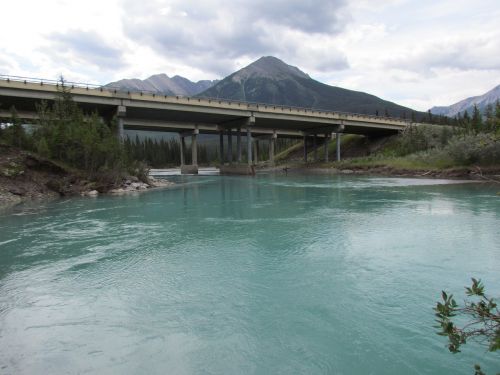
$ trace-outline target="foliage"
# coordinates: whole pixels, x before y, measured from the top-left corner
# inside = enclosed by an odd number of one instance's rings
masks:
[[[474,135],[471,134],[462,136],[456,136],[452,138],[447,146],[443,148],[443,153],[451,158],[455,164],[462,165],[470,165],[476,163],[483,165],[494,164],[500,162],[500,137],[492,133],[481,133]]]
[[[14,107],[11,107],[11,123],[5,126],[5,128],[1,130],[0,137],[4,142],[10,145],[21,148],[30,148],[32,145],[32,141],[30,136],[28,135],[21,122]]]
[[[129,165],[128,170],[130,174],[131,175],[135,176],[141,181],[145,183],[149,183],[149,175],[150,167],[143,161],[133,160]]]
[[[483,345],[487,346],[489,351],[494,352],[500,349],[500,313],[496,301],[492,298],[486,295],[484,286],[480,280],[472,278],[472,285],[466,288],[466,295],[470,298],[465,301],[463,306],[459,306],[452,295],[448,295],[445,291],[442,291],[442,301],[437,303],[434,309],[439,331],[437,333],[448,338],[448,348],[451,353],[459,353],[462,345],[467,343],[469,339],[474,340]],[[461,327],[457,327],[456,320],[465,318],[469,321]],[[476,375],[484,374],[481,370],[480,365],[475,365]]]
[[[441,148],[446,145],[454,133],[451,128],[447,126],[434,126],[424,125],[418,126],[410,125],[398,138],[394,147],[393,148],[394,156],[403,156],[424,150]]]
[[[51,108],[44,101],[38,106],[39,126],[34,133],[35,144],[33,148],[42,155],[63,162],[88,174],[89,178],[109,181],[110,182],[117,181],[126,167],[126,160],[123,148],[116,134],[116,125],[114,121],[109,126],[100,118],[97,113],[85,114],[73,100],[70,92],[64,85],[64,81],[61,82],[56,100]]]

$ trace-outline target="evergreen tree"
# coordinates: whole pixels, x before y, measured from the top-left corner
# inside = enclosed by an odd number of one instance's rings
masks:
[[[495,126],[494,119],[493,106],[490,104],[488,104],[485,109],[485,114],[484,112],[485,118],[484,126],[486,131],[494,131]]]
[[[474,132],[479,132],[483,130],[483,123],[481,113],[478,108],[476,104],[474,104],[472,117],[471,122],[472,127]]]
[[[498,100],[496,101],[495,110],[494,123],[495,131],[498,132],[500,131],[500,101]]]

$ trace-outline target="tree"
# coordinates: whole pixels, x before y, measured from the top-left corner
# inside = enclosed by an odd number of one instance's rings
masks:
[[[485,109],[485,115],[486,119],[484,124],[486,128],[487,131],[493,131],[495,127],[494,119],[493,106],[490,104],[488,104]]]
[[[495,129],[497,132],[500,131],[500,101],[498,100],[496,101],[495,110],[495,115],[494,119]]]
[[[70,90],[66,87],[62,77],[54,103],[50,108],[44,101],[38,107],[39,125],[34,134],[37,151],[50,158],[61,161],[86,173],[89,179],[116,182],[126,173],[127,163],[123,147],[116,134],[116,120],[108,124],[95,113],[85,114],[73,99]]]
[[[471,122],[472,127],[475,132],[479,132],[482,131],[483,125],[482,117],[481,113],[476,104],[474,104],[472,117]]]
[[[485,293],[485,288],[481,281],[473,278],[471,287],[466,287],[466,295],[470,298],[464,302],[464,306],[459,306],[451,294],[449,295],[444,291],[442,291],[442,301],[437,303],[434,309],[437,323],[438,334],[448,338],[448,348],[451,353],[459,353],[461,345],[466,344],[468,339],[474,340],[487,347],[489,351],[494,352],[500,349],[500,312],[494,299],[489,297]],[[455,322],[457,320],[463,321],[465,318],[469,321],[461,327],[458,327]],[[483,374],[479,365],[475,365],[477,375]]]

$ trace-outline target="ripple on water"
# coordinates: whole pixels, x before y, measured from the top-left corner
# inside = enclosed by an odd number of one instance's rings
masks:
[[[4,373],[266,373],[423,374],[470,374],[471,363],[480,362],[493,373],[495,363],[473,345],[459,358],[448,355],[442,339],[433,333],[433,305],[444,287],[457,294],[477,271],[494,294],[500,293],[495,287],[500,256],[496,235],[500,217],[500,205],[487,188],[467,185],[427,186],[429,180],[334,177],[294,177],[279,179],[259,175],[256,179],[183,177],[184,187],[130,197],[101,197],[95,200],[78,199],[52,203],[16,216],[0,216],[0,362]]]

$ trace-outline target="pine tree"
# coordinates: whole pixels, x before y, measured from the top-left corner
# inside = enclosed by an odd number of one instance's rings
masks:
[[[498,99],[496,102],[495,108],[494,125],[495,131],[498,132],[500,131],[500,102]]]
[[[486,131],[493,131],[495,127],[494,120],[493,106],[490,104],[488,104],[485,109],[484,116],[485,114],[485,119],[484,126]]]
[[[475,132],[481,132],[483,129],[483,123],[481,113],[478,108],[476,104],[474,104],[472,117],[471,122],[472,127]]]

